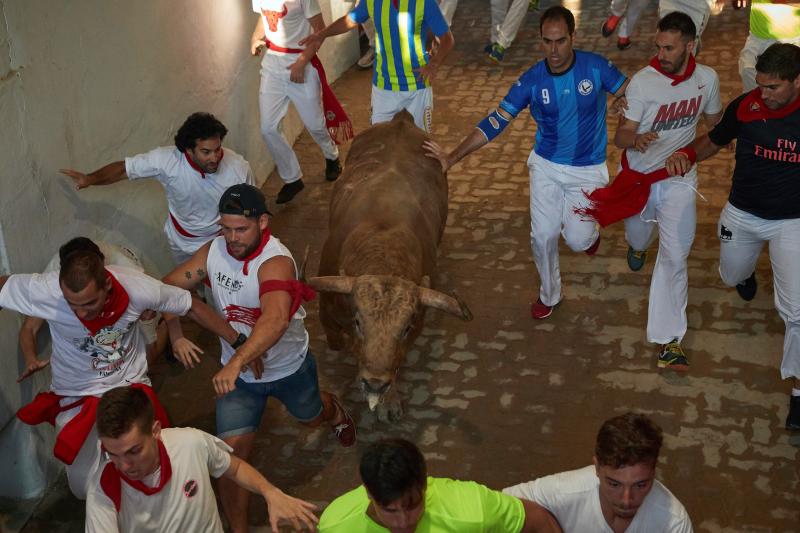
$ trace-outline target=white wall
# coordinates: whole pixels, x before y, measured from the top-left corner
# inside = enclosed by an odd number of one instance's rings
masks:
[[[213,112],[231,131],[224,143],[248,158],[260,182],[274,167],[259,134],[257,97],[259,60],[249,55],[249,38],[257,19],[248,0],[7,0],[0,2],[0,252],[1,273],[40,271],[61,243],[80,234],[130,246],[142,252],[146,268],[159,275],[170,268],[169,252],[161,230],[166,212],[163,192],[157,182],[124,183],[77,192],[57,170],[68,166],[89,172],[107,163],[161,145],[171,144],[174,133],[189,113],[200,110]],[[11,475],[0,476],[0,496],[31,497],[40,494],[55,470],[50,460],[53,434],[49,427],[32,430],[16,421],[13,415],[17,408],[50,383],[45,372],[21,386],[14,381],[23,366],[17,350],[16,332],[20,321],[18,315],[4,310],[0,314],[0,429],[0,468]],[[320,54],[331,82],[359,57],[356,36],[352,33],[327,42]],[[341,0],[319,0],[327,23],[350,7]],[[302,128],[292,110],[284,125],[287,136],[293,140]]]

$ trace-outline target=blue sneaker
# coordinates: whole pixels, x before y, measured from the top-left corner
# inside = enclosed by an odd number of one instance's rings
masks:
[[[502,46],[495,42],[492,46],[491,50],[488,55],[490,59],[498,63],[503,62],[504,54],[506,49]]]
[[[646,250],[642,251],[638,251],[629,246],[627,254],[627,262],[630,270],[635,271],[639,271],[644,265],[646,260],[647,254]]]

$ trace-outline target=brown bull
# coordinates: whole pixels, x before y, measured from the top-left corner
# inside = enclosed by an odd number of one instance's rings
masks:
[[[434,307],[469,321],[472,315],[460,300],[429,288],[436,264],[437,248],[445,227],[448,205],[447,181],[438,161],[425,156],[422,145],[428,136],[415,126],[410,114],[404,111],[390,122],[373,126],[356,137],[348,154],[344,171],[334,187],[330,207],[329,233],[323,248],[318,276],[308,281],[320,292],[320,319],[326,332],[329,348],[336,350],[348,349],[356,354],[359,364],[359,381],[372,411],[380,404],[379,418],[395,419],[402,413],[395,380],[407,350],[421,330],[425,308]]]

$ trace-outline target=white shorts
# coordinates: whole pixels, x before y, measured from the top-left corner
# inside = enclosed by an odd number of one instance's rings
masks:
[[[371,124],[375,124],[390,121],[396,114],[405,109],[409,111],[413,117],[416,126],[430,134],[432,123],[433,95],[431,87],[412,91],[391,91],[372,86],[372,94],[371,99],[372,111]]]

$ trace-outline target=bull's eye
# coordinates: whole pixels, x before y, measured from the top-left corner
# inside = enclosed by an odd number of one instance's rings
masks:
[[[402,337],[404,339],[409,335],[412,329],[412,324],[409,324],[405,329],[403,332]]]

